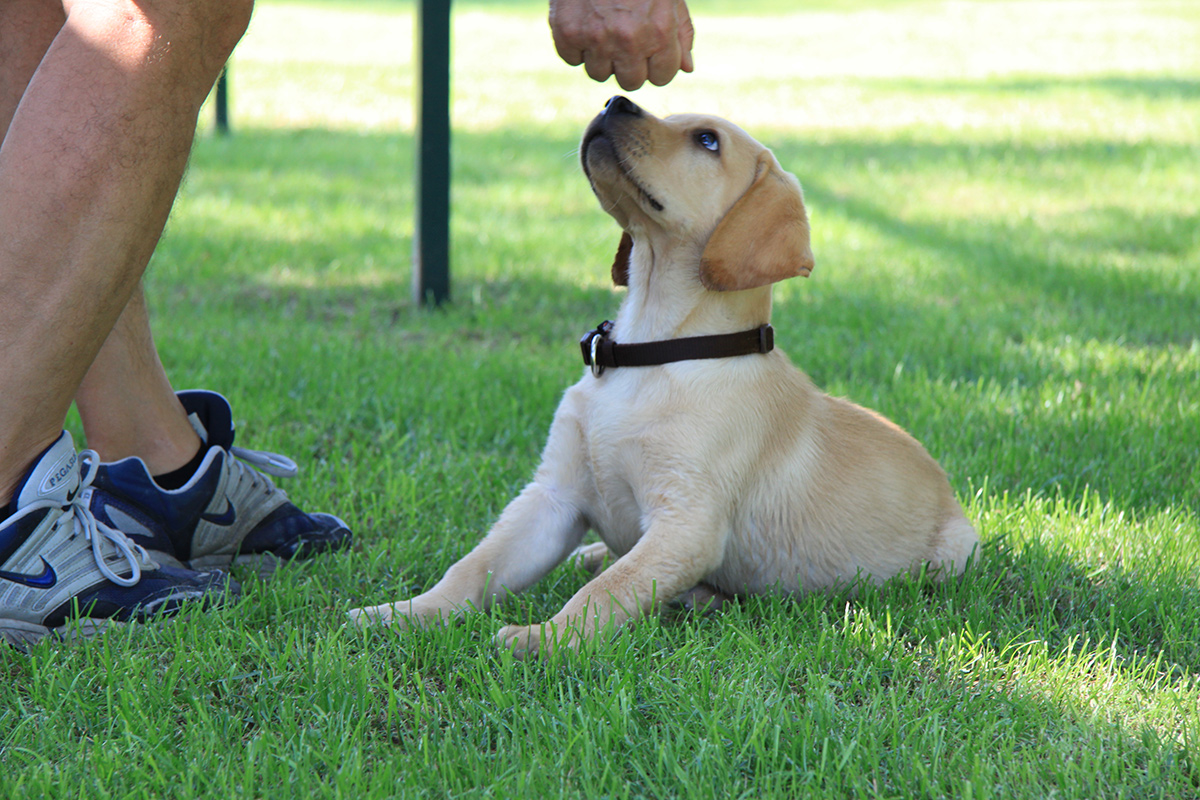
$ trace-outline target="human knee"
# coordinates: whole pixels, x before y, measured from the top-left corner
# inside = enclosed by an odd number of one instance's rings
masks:
[[[193,56],[209,66],[218,69],[222,66],[248,27],[253,6],[253,0],[139,0],[139,6],[147,10],[158,33],[174,43],[186,43]]]
[[[68,9],[68,20],[75,19],[103,41],[116,45],[139,66],[151,66],[173,60],[191,65],[215,77],[248,27],[253,7],[253,0],[102,0],[74,0],[63,4]]]
[[[163,4],[184,9],[186,22],[191,25],[191,32],[197,42],[209,52],[205,54],[223,64],[246,31],[251,18],[254,0],[185,0],[181,3],[175,1]]]

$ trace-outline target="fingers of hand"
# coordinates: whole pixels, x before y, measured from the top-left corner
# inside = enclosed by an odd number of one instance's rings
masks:
[[[654,55],[646,62],[649,81],[656,86],[662,86],[668,83],[677,73],[681,69],[683,58],[677,43],[673,46],[669,46]]]
[[[680,69],[684,72],[691,73],[694,67],[692,52],[695,36],[694,27],[684,0],[678,0],[676,11],[678,24],[677,31],[679,49],[681,54]]]
[[[602,82],[615,75],[622,88],[628,91],[638,88],[648,80],[656,85],[665,85],[681,70],[689,73],[692,68],[691,48],[695,33],[684,0],[644,0],[645,8],[598,8],[595,4],[558,0],[550,5],[550,24],[557,52],[566,63],[574,66],[583,63],[590,78]]]

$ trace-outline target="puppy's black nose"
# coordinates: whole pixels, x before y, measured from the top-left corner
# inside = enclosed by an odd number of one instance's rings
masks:
[[[642,116],[643,112],[641,108],[624,96],[617,95],[613,97],[606,103],[604,111],[605,116],[610,116],[625,115],[637,117]]]

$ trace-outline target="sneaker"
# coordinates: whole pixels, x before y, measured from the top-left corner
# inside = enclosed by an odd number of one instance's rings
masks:
[[[241,588],[221,572],[201,573],[161,566],[121,532],[95,519],[86,501],[100,461],[94,450],[77,454],[71,435],[66,431],[42,454],[16,488],[10,514],[0,521],[0,640],[24,648],[50,634],[90,636],[113,624],[142,621],[175,612],[191,602],[219,603],[237,596]]]
[[[143,460],[133,457],[99,465],[90,507],[99,520],[118,527],[158,559],[199,569],[246,564],[266,575],[281,562],[347,548],[352,536],[344,521],[330,514],[305,514],[264,473],[278,477],[291,477],[298,471],[293,461],[280,455],[235,447],[232,414],[227,399],[211,391],[186,391],[178,395],[207,451],[194,477],[177,490],[164,490],[156,484]]]

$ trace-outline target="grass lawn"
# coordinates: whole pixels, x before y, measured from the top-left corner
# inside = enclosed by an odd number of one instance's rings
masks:
[[[244,573],[245,596],[236,606],[68,646],[45,642],[28,654],[0,650],[0,796],[15,798],[348,797],[1200,798],[1200,46],[1200,5],[1188,0],[694,2],[697,72],[631,95],[653,112],[711,111],[733,119],[772,147],[807,190],[817,264],[812,277],[776,288],[776,342],[822,387],[879,410],[910,430],[941,462],[984,539],[981,557],[961,582],[933,588],[901,580],[860,595],[754,599],[699,619],[675,613],[631,627],[587,657],[526,664],[492,650],[490,635],[505,622],[549,617],[586,579],[564,566],[516,602],[448,629],[404,634],[344,627],[346,609],[416,594],[473,545],[532,473],[559,394],[581,374],[577,337],[614,312],[622,296],[606,282],[618,229],[597,207],[575,161],[581,129],[616,90],[557,62],[538,1],[455,2],[453,304],[432,312],[409,302],[412,210],[412,4],[264,0],[231,68],[235,136],[215,137],[206,113],[184,188],[146,281],[161,352],[178,388],[215,388],[232,399],[241,445],[291,454],[304,470],[285,486],[302,507],[341,514],[358,536],[351,554],[282,569],[267,581]]]

